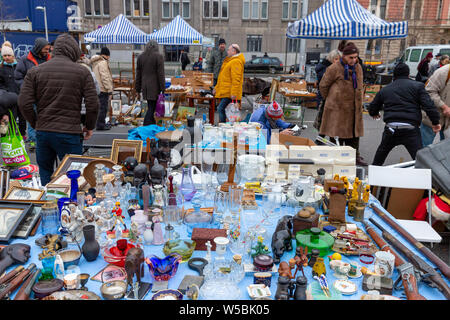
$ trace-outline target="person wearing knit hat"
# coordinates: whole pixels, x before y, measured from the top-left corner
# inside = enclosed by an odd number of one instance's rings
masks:
[[[13,110],[13,115],[17,115],[17,101],[19,92],[19,88],[14,79],[14,71],[18,62],[15,59],[14,52],[12,48],[7,45],[3,45],[1,51],[2,61],[0,64],[0,119],[7,121],[9,118],[9,110]]]
[[[433,131],[438,133],[441,128],[439,112],[424,87],[422,83],[409,79],[409,66],[401,61],[393,70],[394,81],[380,90],[375,97],[369,106],[369,114],[375,119],[380,118],[380,111],[384,109],[383,118],[385,126],[381,142],[377,150],[373,161],[373,165],[382,166],[390,151],[395,147],[403,144],[414,161],[417,151],[423,147],[420,129],[422,118],[421,110],[424,110],[431,120],[433,125]]]
[[[214,81],[213,83],[214,87],[217,84],[218,76],[224,60],[227,56],[226,43],[225,39],[221,38],[220,38],[218,43],[218,47],[213,49],[211,53],[210,57],[208,61],[208,71],[209,73],[213,73],[213,77]]]
[[[12,48],[12,45],[10,41],[5,41],[2,45],[2,49],[3,47],[3,46],[7,46],[11,48]]]
[[[18,61],[17,66],[14,73],[15,79],[19,87],[21,87],[26,75],[31,68],[42,64],[50,60],[51,56],[49,53],[50,45],[46,38],[39,37],[35,39],[34,47],[29,51],[27,55],[22,56]],[[19,130],[23,137],[29,144],[31,152],[35,149],[36,137],[36,132],[29,123],[28,124],[19,110],[18,112],[18,124]]]
[[[432,52],[428,52],[426,56],[421,60],[417,68],[418,71],[416,75],[416,81],[419,81],[424,83],[428,80],[429,72],[429,65],[433,58],[433,54]]]
[[[110,124],[106,124],[106,119],[108,108],[109,103],[109,99],[112,94],[113,90],[113,83],[112,74],[109,63],[110,59],[110,50],[106,47],[102,47],[99,55],[94,55],[91,60],[92,69],[95,75],[95,79],[98,81],[100,88],[99,101],[100,99],[100,105],[96,127],[96,130],[110,130],[111,128]]]
[[[325,101],[321,124],[319,131],[320,135],[328,136],[333,142],[338,136],[340,145],[345,145],[353,147],[356,151],[356,164],[364,166],[367,165],[359,153],[359,138],[364,135],[364,128],[362,112],[363,78],[363,70],[359,62],[359,51],[353,42],[348,42],[338,48],[342,51],[342,56],[338,62],[328,67],[319,85],[319,89],[322,96]]]
[[[271,139],[272,130],[279,130],[281,134],[287,134],[292,135],[294,131],[290,130],[296,125],[284,121],[282,118],[284,113],[283,110],[276,101],[274,101],[265,107],[261,107],[253,112],[250,118],[249,122],[256,122],[260,123],[261,127],[266,134],[267,140],[268,145]]]

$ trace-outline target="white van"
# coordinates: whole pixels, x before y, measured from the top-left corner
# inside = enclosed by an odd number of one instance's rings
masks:
[[[425,45],[409,47],[406,49],[401,59],[405,63],[409,66],[410,70],[410,77],[414,78],[417,74],[418,70],[417,69],[418,65],[422,59],[426,56],[428,52],[433,52],[433,60],[435,59],[436,54],[440,53],[443,55],[450,55],[450,44],[443,44],[441,45]],[[435,64],[435,61],[431,62]]]

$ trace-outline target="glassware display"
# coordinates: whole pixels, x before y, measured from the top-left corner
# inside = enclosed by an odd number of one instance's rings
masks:
[[[57,204],[53,202],[48,202],[44,204],[43,203],[41,210],[41,215],[42,219],[41,226],[42,234],[57,234],[58,232],[58,228],[60,223],[59,220],[59,212]]]
[[[229,209],[234,223],[239,223],[243,193],[243,188],[239,186],[230,186],[229,191]]]
[[[333,246],[334,242],[334,238],[328,232],[322,231],[318,228],[310,228],[312,229],[307,229],[297,232],[296,236],[296,240],[297,246],[300,246],[304,248],[308,246],[308,250],[317,249],[320,251],[320,256],[324,256],[328,254]]]
[[[146,258],[145,260],[149,267],[150,272],[155,281],[167,281],[173,277],[176,273],[178,269],[179,263],[183,260],[180,254],[174,252],[161,259],[155,255],[152,255]]]
[[[268,226],[270,226],[274,224],[271,220],[274,215],[274,210],[276,207],[276,203],[273,202],[268,199],[270,199],[274,198],[270,191],[266,191],[263,195],[262,200],[263,201],[262,206],[263,215],[264,219],[263,221],[263,225]]]
[[[114,181],[114,190],[113,194],[115,198],[116,197],[120,195],[122,188],[122,180],[121,180],[123,173],[122,166],[120,165],[115,165],[111,168],[113,169]]]
[[[153,201],[152,205],[158,207],[162,208],[166,206],[167,200],[167,196],[166,189],[161,185],[154,185],[152,188],[152,195]]]
[[[104,187],[103,176],[105,173],[105,165],[100,163],[101,164],[96,164],[95,167],[94,173],[96,181],[96,187],[95,185],[96,190],[96,194],[97,202],[100,202],[105,196],[105,191]]]
[[[314,195],[315,190],[314,183],[314,178],[310,176],[302,176],[296,180],[294,184],[295,191],[294,192],[293,197],[297,200],[304,203],[307,202],[315,202]]]
[[[180,190],[183,195],[185,201],[191,201],[194,196],[196,192],[196,189],[192,179],[191,172],[188,166],[184,166],[182,170],[182,178],[181,183]]]
[[[266,167],[265,166],[265,158],[262,156],[249,154],[247,155],[242,155],[238,156],[237,165],[241,174],[241,182],[243,183],[248,182],[252,182],[261,181],[264,179]]]
[[[141,186],[140,195],[141,204],[145,213],[148,213],[149,209],[152,204],[151,189],[150,185],[147,182]]]
[[[163,251],[165,255],[170,255],[171,253],[175,253],[179,254],[182,258],[182,262],[185,262],[189,260],[192,255],[194,251],[196,246],[196,242],[192,240],[188,239],[175,239],[166,242],[163,248]]]
[[[112,243],[104,247],[102,251],[102,255],[105,261],[120,267],[124,267],[126,256],[130,249],[136,247],[135,245],[129,242],[125,239],[119,239],[116,243]]]
[[[215,218],[218,223],[223,223],[223,218],[226,213],[228,209],[228,193],[226,192],[221,191],[220,188],[219,189],[215,191],[214,202],[214,212]]]
[[[206,228],[210,227],[213,221],[212,215],[202,210],[200,210],[202,202],[201,196],[196,195],[191,201],[194,211],[185,214],[183,221],[187,228],[188,237],[191,237],[193,228]]]
[[[71,201],[76,202],[77,200],[77,193],[79,189],[78,183],[78,179],[81,175],[81,172],[78,170],[71,170],[66,173],[67,177],[71,180],[70,195],[70,197]]]
[[[39,281],[44,280],[50,280],[55,278],[54,268],[55,266],[55,257],[54,255],[52,256],[46,257],[41,261],[42,265],[41,274],[39,278]]]

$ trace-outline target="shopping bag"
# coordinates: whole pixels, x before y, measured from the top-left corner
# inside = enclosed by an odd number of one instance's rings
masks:
[[[9,128],[7,134],[1,138],[2,159],[5,165],[13,167],[26,165],[30,164],[30,160],[26,150],[25,144],[23,139],[18,128],[17,124],[11,111],[10,110],[10,115]]]
[[[160,93],[157,100],[155,111],[155,116],[160,117],[164,117],[165,113],[165,105],[164,101],[165,99],[164,94]]]
[[[232,123],[237,122],[239,122],[241,119],[241,115],[239,105],[237,101],[235,100],[233,100],[233,101],[229,103],[225,109],[225,113],[228,121]]]

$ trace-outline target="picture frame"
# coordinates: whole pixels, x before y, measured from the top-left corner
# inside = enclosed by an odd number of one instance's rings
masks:
[[[37,204],[33,205],[33,209],[28,213],[18,226],[13,234],[12,238],[16,238],[27,239],[37,223],[41,216],[41,205],[35,205]]]
[[[126,280],[127,276],[125,269],[121,267],[112,264],[108,264],[108,265],[98,272],[98,273],[91,277],[91,280],[95,281],[104,282],[108,282],[116,280]],[[103,275],[103,279],[102,280],[102,275]]]
[[[69,191],[67,192],[70,192],[71,180],[65,175],[67,174],[62,174],[57,176],[46,185],[55,185],[60,187],[64,186],[69,188]],[[78,183],[79,189],[83,189],[87,184],[87,182],[83,175],[81,175],[78,179]]]
[[[69,194],[70,190],[70,185],[60,184],[56,184],[50,183],[46,185],[47,190],[52,190],[59,191],[64,193]]]
[[[24,219],[33,209],[33,205],[29,203],[23,203],[7,201],[0,200],[0,241],[4,241],[9,242],[10,239],[19,225]]]
[[[116,163],[118,163],[120,149],[122,148],[126,149],[130,149],[134,151],[134,153],[133,157],[137,159],[138,162],[142,161],[141,160],[142,151],[143,145],[143,141],[141,140],[134,140],[118,139],[114,139],[112,144],[112,148],[110,160]]]
[[[121,114],[122,105],[122,101],[120,100],[111,100],[110,103],[110,112],[112,116],[120,116]]]
[[[23,187],[14,186],[10,188],[6,194],[3,199],[8,200],[36,201],[40,201],[43,196],[45,192],[44,190]]]
[[[98,157],[94,157],[86,156],[71,154],[66,154],[60,163],[58,167],[52,175],[51,177],[52,179],[66,173],[67,171],[72,170],[80,170],[81,174],[82,175],[83,175],[83,171],[89,162],[93,160],[103,159],[105,158]]]

